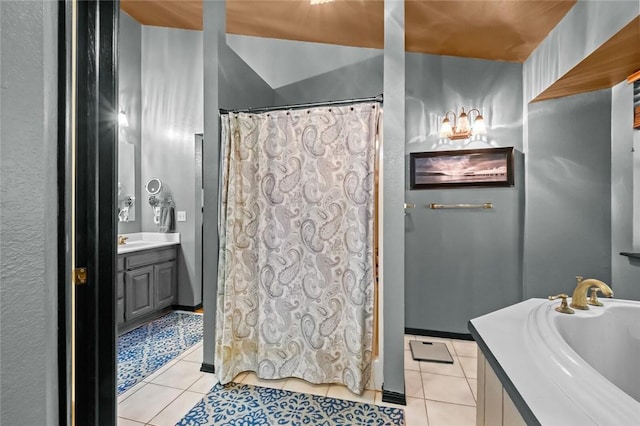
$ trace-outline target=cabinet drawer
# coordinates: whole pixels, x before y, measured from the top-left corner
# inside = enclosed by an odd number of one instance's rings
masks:
[[[176,247],[170,247],[170,248],[146,251],[138,253],[125,255],[125,264],[127,270],[150,264],[172,260],[176,258]]]
[[[117,259],[117,271],[121,271],[125,269],[125,260],[124,256],[118,256]]]

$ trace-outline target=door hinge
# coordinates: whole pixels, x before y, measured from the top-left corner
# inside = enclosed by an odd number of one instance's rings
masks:
[[[85,268],[76,268],[74,269],[73,270],[73,283],[77,285],[82,285],[86,284],[87,280],[87,269]]]

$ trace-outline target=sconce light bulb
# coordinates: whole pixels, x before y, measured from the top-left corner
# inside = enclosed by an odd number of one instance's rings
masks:
[[[487,134],[487,132],[486,125],[482,116],[478,115],[474,122],[473,127],[473,133],[476,135],[483,135]]]
[[[451,136],[453,134],[453,130],[449,119],[445,117],[443,121],[439,132],[439,136],[443,138]]]
[[[470,126],[467,114],[465,113],[463,109],[459,117],[458,118],[458,122],[457,133],[468,133],[470,130]]]

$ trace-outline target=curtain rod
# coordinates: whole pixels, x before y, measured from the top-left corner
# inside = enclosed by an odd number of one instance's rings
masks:
[[[321,102],[287,105],[267,107],[261,107],[231,110],[219,109],[220,114],[237,113],[259,113],[280,110],[291,110],[318,107],[353,104],[355,103],[376,102],[383,103],[383,96],[381,93],[380,95],[373,97],[344,100],[337,100]]]

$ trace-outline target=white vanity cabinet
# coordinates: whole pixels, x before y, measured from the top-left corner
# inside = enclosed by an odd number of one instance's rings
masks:
[[[118,291],[117,302],[117,318],[119,332],[125,332],[169,310],[177,298],[177,246],[137,251],[119,255],[117,263],[118,267],[117,280]]]

